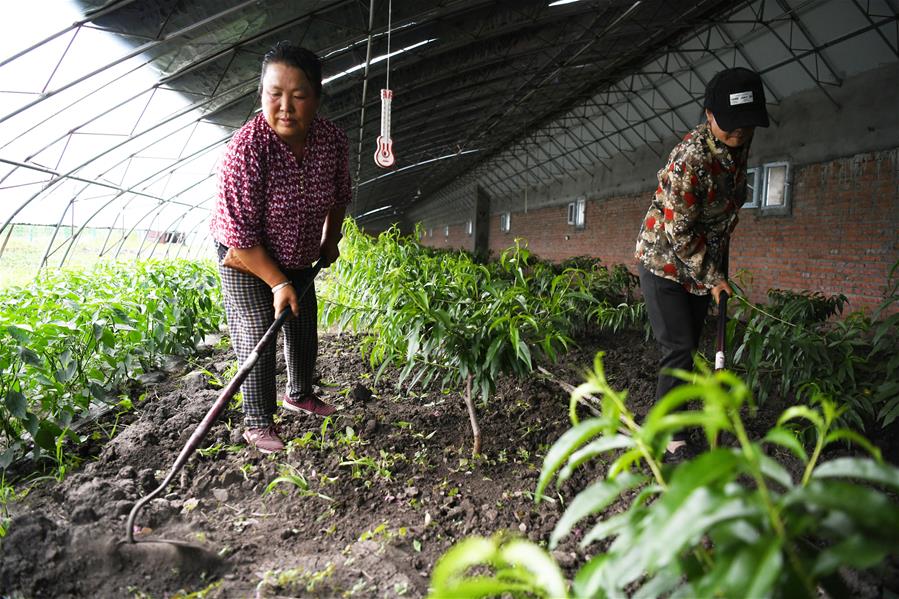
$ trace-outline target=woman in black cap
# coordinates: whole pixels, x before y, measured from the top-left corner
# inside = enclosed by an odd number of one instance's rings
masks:
[[[656,397],[657,401],[682,381],[668,374],[667,369],[691,369],[711,296],[718,302],[721,291],[733,294],[726,278],[726,265],[729,242],[747,193],[747,157],[755,128],[769,125],[763,86],[758,74],[742,67],[722,70],[709,83],[704,97],[705,121],[690,131],[672,151],[664,168],[658,172],[658,185],[638,236],[636,251],[641,286],[654,336],[662,349]],[[693,453],[686,437],[675,437],[668,446],[668,458]]]

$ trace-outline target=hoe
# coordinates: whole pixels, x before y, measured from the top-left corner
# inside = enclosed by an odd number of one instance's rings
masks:
[[[221,557],[197,545],[178,540],[158,539],[136,540],[134,536],[134,525],[137,515],[146,504],[161,494],[195,451],[215,421],[232,398],[255,365],[261,352],[273,342],[290,313],[285,309],[275,320],[226,387],[222,391],[183,448],[159,487],[138,501],[133,507],[126,521],[126,539],[117,543],[121,555],[140,562],[146,567],[151,561],[161,565],[169,565],[173,561],[194,571],[210,573],[222,571],[224,563]],[[301,299],[308,291],[324,264],[320,259],[313,267],[307,282],[301,288],[298,295]]]

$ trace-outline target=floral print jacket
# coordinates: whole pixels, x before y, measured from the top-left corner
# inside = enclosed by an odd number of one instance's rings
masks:
[[[730,237],[737,223],[739,209],[745,201],[747,192],[746,171],[749,143],[739,148],[730,148],[715,138],[706,122],[691,130],[672,151],[665,167],[657,173],[658,185],[641,227],[636,246],[635,256],[647,270],[658,276],[679,282],[691,293],[703,296],[724,279],[724,260]]]

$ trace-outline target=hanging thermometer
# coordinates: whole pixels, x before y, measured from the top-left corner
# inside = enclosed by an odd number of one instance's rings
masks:
[[[375,163],[382,168],[388,168],[394,165],[395,159],[393,153],[390,132],[391,104],[393,93],[390,89],[381,89],[381,124],[380,135],[377,140],[377,147],[374,157]]]

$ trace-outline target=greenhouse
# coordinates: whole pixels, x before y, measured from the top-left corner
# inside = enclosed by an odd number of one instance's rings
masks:
[[[7,4],[0,34],[0,597],[230,598],[235,597],[895,597],[899,595],[899,6],[897,0],[32,0]]]

